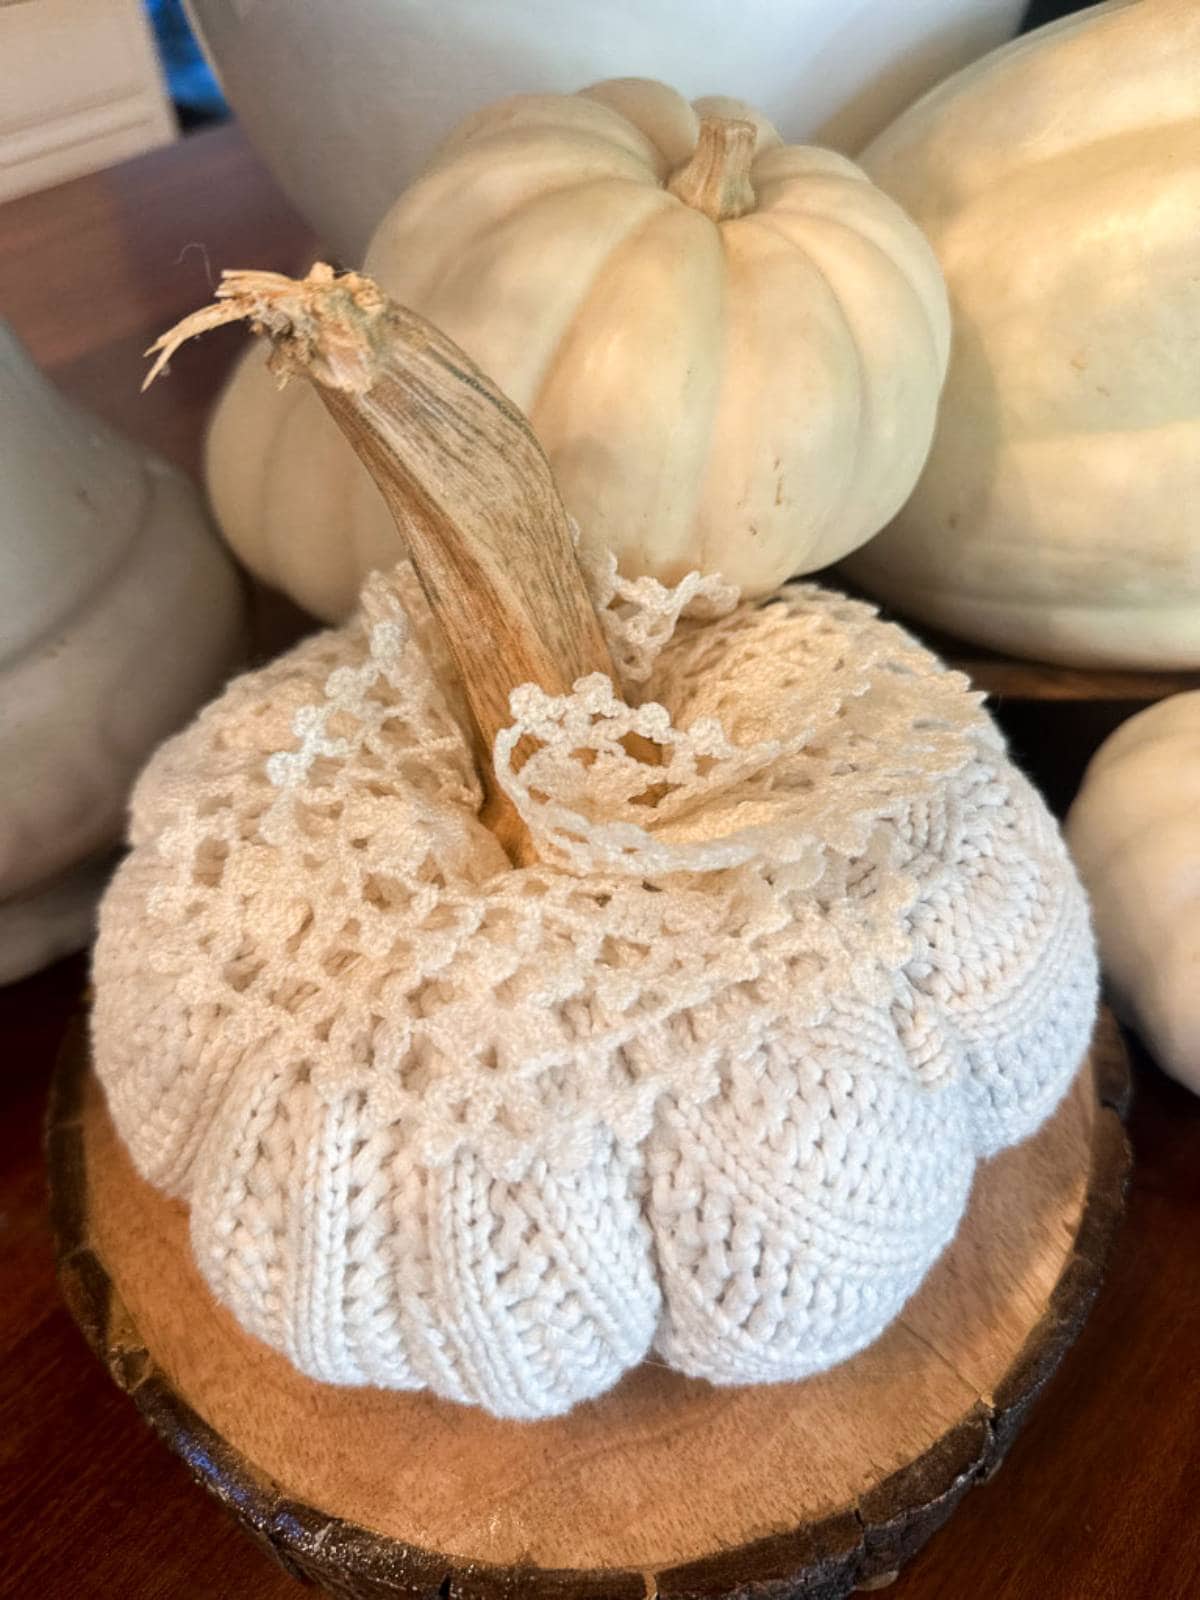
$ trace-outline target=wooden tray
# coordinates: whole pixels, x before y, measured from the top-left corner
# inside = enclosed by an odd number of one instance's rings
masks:
[[[162,1438],[288,1571],[355,1600],[401,1596],[445,1600],[699,1600],[844,1596],[855,1588],[881,1588],[947,1518],[969,1486],[994,1472],[1033,1402],[1083,1325],[1120,1215],[1129,1157],[1121,1122],[1128,1091],[1127,1062],[1116,1025],[1105,1015],[1072,1093],[1036,1138],[981,1167],[960,1235],[900,1319],[873,1347],[831,1372],[801,1384],[723,1391],[647,1363],[605,1397],[553,1422],[513,1425],[426,1396],[328,1387],[306,1379],[240,1329],[208,1293],[190,1260],[186,1208],[159,1195],[134,1174],[88,1066],[82,1026],[65,1047],[49,1111],[48,1150],[60,1285],[90,1345]]]

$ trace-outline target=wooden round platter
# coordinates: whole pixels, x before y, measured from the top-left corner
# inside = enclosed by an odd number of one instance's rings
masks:
[[[1200,673],[1181,671],[1158,671],[1106,668],[1075,668],[1014,658],[971,646],[944,636],[925,633],[921,635],[950,665],[970,677],[973,684],[994,699],[1045,701],[1077,705],[1081,702],[1103,702],[1136,709],[1171,695],[1200,689]]]
[[[1035,1138],[980,1167],[967,1216],[955,1241],[901,1317],[875,1345],[835,1370],[796,1385],[721,1390],[647,1363],[606,1396],[552,1422],[512,1424],[422,1395],[323,1386],[296,1374],[282,1358],[242,1332],[207,1291],[190,1259],[186,1208],[159,1195],[133,1172],[88,1064],[82,1023],[66,1045],[49,1110],[48,1150],[60,1283],[92,1348],[163,1439],[288,1571],[353,1600],[400,1596],[433,1600],[745,1600],[808,1596],[826,1600],[885,1585],[950,1514],[969,1486],[994,1472],[1033,1402],[1084,1323],[1120,1215],[1129,1156],[1121,1122],[1128,1091],[1127,1063],[1117,1027],[1106,1014],[1071,1094]]]

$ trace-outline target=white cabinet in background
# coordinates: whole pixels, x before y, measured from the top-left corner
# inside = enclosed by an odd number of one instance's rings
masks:
[[[178,131],[166,94],[150,28],[141,0],[0,0],[0,200],[52,185],[171,141]]]

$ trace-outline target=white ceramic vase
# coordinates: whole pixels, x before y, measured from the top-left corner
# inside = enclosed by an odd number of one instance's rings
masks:
[[[185,476],[61,398],[5,325],[0,322],[0,982],[11,981],[86,943],[114,847],[124,831],[125,804],[131,784],[148,754],[220,686],[243,647],[245,614],[242,582],[208,522],[199,494]]]
[[[293,201],[345,264],[359,264],[376,223],[438,143],[464,115],[510,92],[574,91],[597,79],[620,76],[658,77],[692,97],[713,92],[736,96],[759,106],[790,140],[818,139],[853,153],[929,86],[1015,33],[1027,0],[687,0],[503,0],[188,0],[194,20],[241,122]]]

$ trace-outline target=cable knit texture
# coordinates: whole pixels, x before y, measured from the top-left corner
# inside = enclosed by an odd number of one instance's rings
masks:
[[[540,864],[515,870],[477,816],[482,797],[448,667],[408,569],[369,582],[360,616],[238,681],[147,767],[132,801],[132,849],[103,904],[96,958],[95,1057],[116,1123],[141,1173],[190,1205],[193,1246],[204,1277],[245,1327],[321,1381],[423,1389],[511,1417],[550,1416],[606,1389],[647,1354],[722,1384],[795,1379],[849,1357],[893,1320],[957,1229],[977,1159],[1030,1134],[1057,1104],[1086,1050],[1098,981],[1085,903],[1055,826],[965,681],[866,606],[812,586],[789,586],[767,604],[741,605],[715,579],[626,583],[608,563],[590,574],[624,687],[584,678],[568,698],[520,688],[494,761],[535,842]],[[662,765],[644,766],[621,742],[634,731],[662,746]]]

